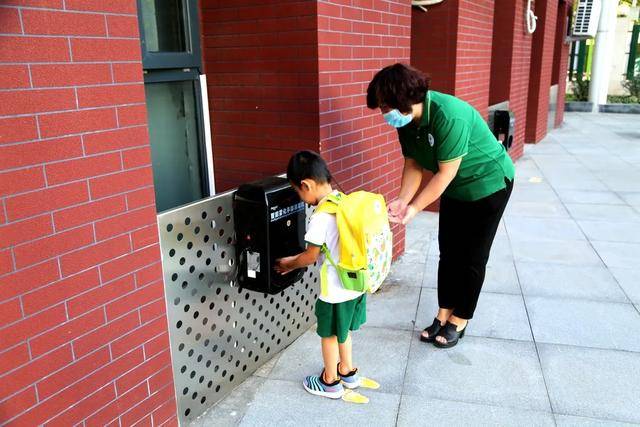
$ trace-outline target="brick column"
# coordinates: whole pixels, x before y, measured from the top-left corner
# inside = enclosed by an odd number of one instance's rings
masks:
[[[410,35],[411,15],[409,2],[404,0],[383,1],[379,0],[320,0],[318,4],[318,65],[319,71],[320,151],[327,160],[332,171],[345,190],[362,189],[383,193],[389,201],[398,195],[403,162],[396,131],[384,123],[379,111],[371,111],[366,106],[366,89],[375,72],[387,65],[397,62],[408,62],[410,54]],[[394,254],[400,254],[404,248],[404,228],[394,227]]]
[[[428,7],[428,13],[415,8],[412,13],[413,21],[412,25],[411,64],[432,76],[432,89],[458,96],[473,105],[485,117],[489,103],[489,90],[488,79],[491,69],[491,57],[494,5],[492,0],[448,0],[440,4]]]
[[[292,152],[302,149],[318,150],[318,135],[317,6],[315,1],[309,0],[294,1],[282,0],[259,3],[250,3],[243,0],[220,1],[216,0],[202,0],[203,60],[208,83],[216,185],[218,191],[226,190],[248,181],[283,172]]]
[[[529,76],[533,35],[527,33],[525,26],[525,3],[518,0],[497,0],[495,9],[493,42],[492,63],[490,79],[490,105],[496,104],[504,101],[509,101],[509,108],[515,113],[516,123],[514,141],[509,154],[515,159],[522,156],[527,115],[527,96],[529,85]]]
[[[554,52],[554,65],[553,70],[554,76],[554,80],[558,85],[558,92],[557,107],[554,125],[558,127],[562,124],[564,115],[565,96],[567,79],[568,63],[568,58],[570,47],[570,43],[566,41],[567,27],[569,24],[567,18],[571,9],[572,5],[571,1],[567,1],[561,0],[558,6],[558,16],[556,28],[556,36]]]
[[[536,33],[534,33],[530,71],[525,142],[534,143],[538,142],[547,134],[547,117],[549,105],[549,94],[552,78],[552,72],[557,13],[558,9],[558,0],[539,1],[535,1],[535,12],[538,17]]]
[[[175,399],[169,351],[156,216],[135,0],[104,2],[78,0],[29,2],[5,0],[0,8],[0,64],[0,119],[0,383],[0,424],[13,426],[52,425],[131,425],[137,423],[158,425],[175,420]]]

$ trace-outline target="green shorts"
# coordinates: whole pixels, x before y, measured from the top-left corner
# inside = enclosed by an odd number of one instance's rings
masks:
[[[315,306],[315,312],[317,319],[317,332],[320,337],[327,338],[332,336],[336,336],[339,343],[344,343],[347,339],[350,331],[358,330],[360,326],[366,322],[366,293],[357,298],[340,303],[332,304],[318,299]]]

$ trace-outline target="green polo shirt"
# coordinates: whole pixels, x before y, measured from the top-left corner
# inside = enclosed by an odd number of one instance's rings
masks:
[[[457,175],[445,190],[444,195],[463,201],[474,201],[490,195],[506,187],[505,179],[514,180],[515,167],[505,148],[495,137],[477,110],[467,103],[453,96],[429,90],[426,96],[422,117],[419,125],[413,122],[398,129],[403,156],[414,159],[424,168],[435,173],[439,170],[438,163],[462,159]]]

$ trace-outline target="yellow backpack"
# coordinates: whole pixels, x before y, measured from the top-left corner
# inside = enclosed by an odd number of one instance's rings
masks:
[[[392,254],[392,234],[390,229],[384,196],[364,191],[358,191],[347,195],[343,193],[330,194],[321,205],[317,207],[316,212],[323,212],[335,215],[339,235],[340,259],[338,263],[333,260],[327,246],[323,245],[322,251],[326,257],[321,269],[321,295],[327,296],[327,261],[335,268],[344,288],[360,292],[375,292],[383,282],[390,270]]]

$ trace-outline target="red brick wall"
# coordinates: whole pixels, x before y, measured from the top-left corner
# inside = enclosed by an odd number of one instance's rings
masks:
[[[431,89],[438,91],[453,94],[455,90],[455,78],[458,8],[456,0],[448,0],[440,4],[428,7],[428,13],[414,7],[412,13],[411,36],[411,64],[431,76]]]
[[[492,54],[491,63],[489,105],[494,105],[509,100],[510,96],[510,89],[513,49],[515,41],[513,30],[518,6],[522,9],[522,2],[515,0],[496,0],[495,5],[493,29]]]
[[[536,33],[534,33],[531,62],[527,114],[527,121],[525,138],[526,142],[533,143],[539,142],[547,133],[547,116],[549,105],[549,91],[552,79],[553,56],[555,44],[556,24],[558,5],[558,0],[548,0],[546,1],[537,1],[535,5],[535,13],[538,17]]]
[[[346,190],[362,189],[383,193],[388,200],[393,200],[398,194],[403,163],[396,130],[385,124],[379,111],[369,110],[366,106],[366,89],[375,72],[387,65],[397,62],[408,62],[410,55],[410,35],[411,15],[409,2],[402,0],[387,1],[379,0],[331,0],[318,2],[318,53],[320,125],[320,149],[336,178]],[[394,227],[394,253],[399,255],[404,249],[404,228]]]
[[[242,182],[284,172],[289,157],[294,151],[302,149],[318,150],[317,4],[311,0],[281,0],[258,3],[245,0],[203,0],[201,18],[204,65],[207,76],[216,184],[217,191],[233,188]]]
[[[101,2],[78,0],[4,1],[1,9],[0,78],[0,424],[22,426],[40,425],[111,424],[130,425],[138,421],[149,424],[175,423],[175,409],[155,211],[135,1]]]
[[[485,117],[487,116],[489,101],[489,77],[491,70],[491,63],[493,36],[493,22],[494,0],[458,0],[459,7],[456,52],[456,74],[455,95],[470,103]]]
[[[522,156],[523,152],[525,129],[527,113],[527,95],[529,88],[529,76],[533,36],[527,33],[525,26],[525,13],[526,3],[519,0],[496,0],[496,13],[494,21],[494,42],[492,60],[491,83],[491,104],[497,103],[509,99],[509,108],[515,113],[516,123],[514,141],[510,151],[511,158],[517,159]]]
[[[566,42],[566,38],[568,22],[567,17],[571,9],[571,2],[561,1],[558,10],[558,21],[556,37],[556,42],[554,64],[554,68],[553,72],[555,73],[558,86],[558,97],[555,121],[554,125],[557,127],[561,125],[563,121],[564,115],[565,95],[568,65],[568,58],[570,47],[570,43]]]

